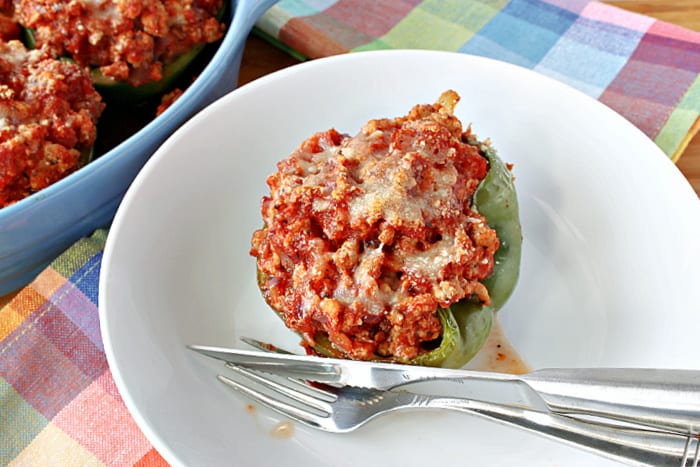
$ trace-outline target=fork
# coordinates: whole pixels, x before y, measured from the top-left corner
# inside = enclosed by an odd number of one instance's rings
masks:
[[[403,409],[449,409],[480,416],[508,425],[515,426],[630,465],[698,467],[700,459],[700,438],[695,435],[687,435],[606,424],[599,421],[586,421],[551,413],[524,408],[474,400],[433,396],[400,391],[387,391],[347,386],[338,387],[317,383],[311,384],[291,378],[277,378],[227,362],[227,367],[247,382],[243,383],[223,375],[217,375],[217,379],[231,388],[289,418],[311,427],[334,433],[342,433],[354,430],[381,415]]]

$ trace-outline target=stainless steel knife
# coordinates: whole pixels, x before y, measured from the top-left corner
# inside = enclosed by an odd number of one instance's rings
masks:
[[[313,381],[386,390],[391,390],[410,384],[430,382],[444,382],[450,385],[451,395],[485,401],[502,403],[581,416],[602,417],[683,434],[700,434],[700,371],[684,370],[623,368],[625,369],[603,368],[544,369],[521,375],[426,367],[390,363],[358,361],[321,357],[276,353],[197,345],[189,345],[190,349],[213,358],[269,373]]]

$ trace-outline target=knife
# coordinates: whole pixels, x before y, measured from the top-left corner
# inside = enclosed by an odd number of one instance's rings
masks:
[[[212,358],[277,375],[327,383],[387,390],[392,390],[409,384],[440,381],[451,384],[459,396],[483,401],[503,403],[580,416],[601,417],[677,433],[700,435],[700,371],[690,370],[628,368],[596,368],[542,369],[523,375],[415,366],[393,363],[359,361],[198,345],[188,345],[189,349]]]

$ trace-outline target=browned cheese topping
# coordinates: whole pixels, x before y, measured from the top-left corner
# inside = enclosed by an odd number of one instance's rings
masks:
[[[162,78],[163,66],[199,45],[217,41],[223,36],[224,26],[216,17],[222,6],[222,0],[62,0],[14,0],[16,17],[20,24],[33,30],[38,47],[46,45],[55,57],[69,56],[82,66],[98,67],[104,76],[135,85],[158,81]]]
[[[466,143],[469,133],[452,113],[459,96],[448,90],[435,105],[417,105],[403,118],[370,120],[354,138],[332,129],[312,136],[278,166],[278,171],[267,178],[271,194],[262,200],[264,227],[253,234],[251,254],[257,257],[260,286],[266,301],[283,317],[288,327],[299,332],[310,349],[321,335],[328,338],[341,353],[355,359],[389,358],[405,362],[426,351],[431,342],[439,338],[442,330],[437,310],[474,295],[484,303],[490,302],[487,289],[480,281],[492,273],[494,256],[500,240],[481,215],[471,210],[473,192],[488,172],[488,163],[477,147]]]
[[[96,137],[96,122],[104,107],[100,96],[95,90],[87,72],[75,64],[54,59],[45,51],[37,50],[29,51],[18,41],[0,42],[0,208],[9,205],[59,180],[78,168],[82,152],[90,149]]]

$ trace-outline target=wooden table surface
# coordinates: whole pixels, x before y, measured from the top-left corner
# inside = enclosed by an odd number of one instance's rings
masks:
[[[641,13],[695,30],[700,32],[700,0],[618,0],[605,2],[628,10]],[[298,63],[297,60],[266,42],[252,35],[247,42],[241,67],[239,84],[244,84],[271,72]],[[679,168],[693,186],[696,192],[700,195],[700,137],[695,137],[677,164]],[[10,300],[14,293],[0,297],[0,307]]]

